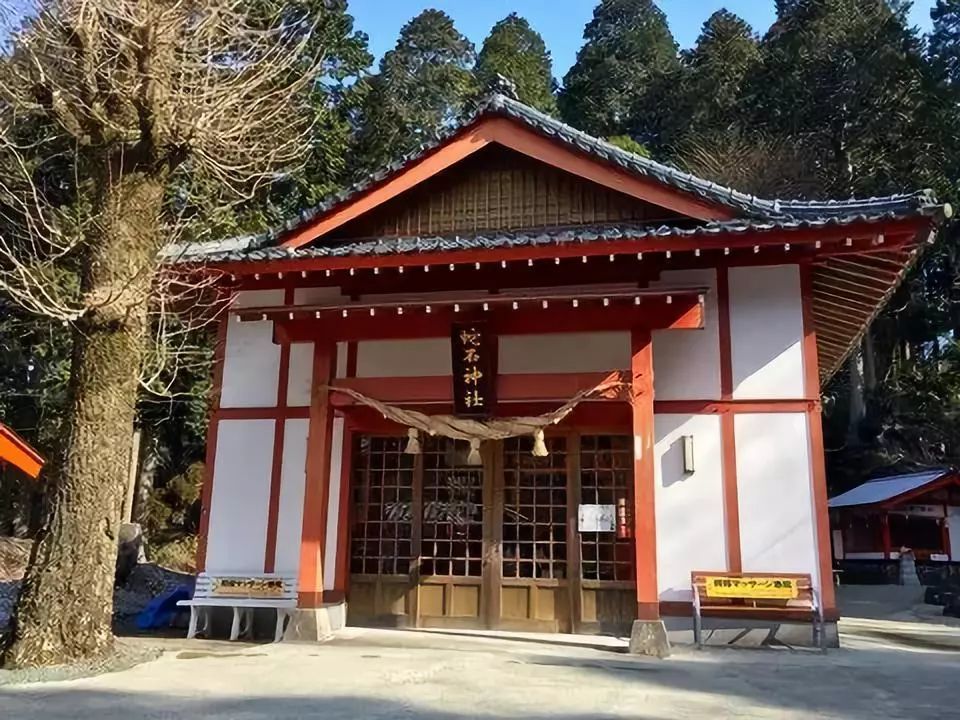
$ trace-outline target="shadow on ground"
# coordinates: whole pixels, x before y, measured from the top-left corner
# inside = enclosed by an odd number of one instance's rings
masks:
[[[384,701],[347,695],[322,698],[280,697],[257,697],[241,699],[187,699],[161,695],[155,696],[98,691],[65,689],[51,692],[33,690],[0,697],[3,718],[32,718],[38,720],[72,720],[91,717],[107,720],[136,718],[166,720],[173,717],[227,720],[269,718],[273,720],[342,720],[415,718],[419,720],[466,720],[484,712],[482,708],[459,708],[448,711],[438,711],[405,703]],[[599,713],[569,714],[548,712],[543,714],[524,714],[525,720],[612,720],[623,716]],[[655,720],[652,716],[635,715],[636,720]]]
[[[408,633],[369,632],[323,645],[240,646],[223,643],[183,644],[157,661],[127,672],[78,682],[23,686],[0,692],[0,718],[43,720],[117,720],[186,717],[218,720],[408,718],[424,720],[464,720],[475,717],[574,720],[581,718],[657,720],[709,717],[802,718],[813,716],[852,720],[942,719],[951,716],[960,657],[957,653],[928,653],[891,649],[837,650],[826,654],[772,650],[681,649],[670,660],[658,661],[591,649]]]
[[[761,649],[687,649],[678,656],[662,663],[640,662],[629,656],[603,658],[581,658],[558,654],[526,658],[524,662],[546,668],[575,670],[586,685],[602,680],[618,680],[627,685],[669,689],[676,698],[713,697],[718,703],[717,717],[748,715],[774,718],[789,712],[849,720],[876,720],[901,718],[943,720],[956,708],[952,698],[960,667],[960,653],[912,653],[899,650],[835,650],[823,656],[819,652]]]

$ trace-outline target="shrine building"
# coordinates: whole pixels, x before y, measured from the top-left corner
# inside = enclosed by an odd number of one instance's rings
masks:
[[[282,574],[297,577],[299,627],[346,624],[591,633],[643,631],[656,635],[670,617],[690,624],[692,572],[808,573],[829,621],[836,620],[819,395],[950,210],[927,192],[861,200],[797,201],[756,198],[621,150],[502,95],[493,95],[441,140],[397,162],[265,235],[179,249],[176,266],[218,273],[233,299],[219,326],[198,564],[208,573]]]

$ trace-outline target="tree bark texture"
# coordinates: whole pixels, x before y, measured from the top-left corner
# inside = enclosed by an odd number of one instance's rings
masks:
[[[150,174],[130,172],[105,186],[99,201],[101,211],[98,231],[89,241],[89,252],[81,283],[90,310],[75,324],[69,407],[63,460],[48,492],[47,510],[15,617],[13,640],[4,658],[7,665],[17,667],[61,664],[104,654],[112,650],[113,589],[117,550],[117,536],[127,481],[139,377],[147,326],[147,297],[151,287],[160,237],[159,224],[164,188],[162,180]]]
[[[849,409],[847,433],[847,444],[854,447],[860,445],[860,428],[865,415],[864,381],[862,368],[863,358],[861,350],[857,348],[850,356],[848,360],[849,380]]]

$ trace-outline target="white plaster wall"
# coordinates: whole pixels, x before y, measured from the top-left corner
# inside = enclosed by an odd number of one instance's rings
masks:
[[[333,420],[332,433],[327,521],[326,535],[324,549],[323,570],[324,590],[331,590],[335,587],[339,513],[342,460],[344,449],[344,420],[341,416]]]
[[[305,488],[307,439],[309,419],[290,419],[285,421],[282,458],[275,557],[275,572],[280,573],[298,575],[299,570],[302,524],[303,503]]]
[[[657,414],[655,418],[655,494],[657,537],[657,571],[659,598],[666,601],[691,601],[690,573],[697,570],[727,570],[727,548],[725,527],[720,419],[714,415],[676,415]],[[695,473],[684,474],[682,438],[685,434],[693,437]]]
[[[807,416],[802,413],[737,414],[734,420],[742,562],[744,571],[810,573],[819,588],[812,476],[809,452]]]
[[[274,433],[274,420],[225,420],[219,422],[208,532],[206,570],[211,573],[253,572],[262,573],[264,564]]]
[[[956,561],[960,560],[960,507],[948,507],[947,525],[950,541],[950,554],[951,560]]]
[[[802,352],[803,322],[799,267],[794,265],[733,268],[729,269],[730,319],[734,399],[788,399],[804,397],[804,373]]]
[[[239,291],[234,297],[230,306],[236,308],[265,307],[283,304],[284,296],[284,291],[281,289],[274,289],[270,290],[261,290]]]
[[[397,377],[444,376],[452,374],[449,338],[430,338],[411,340],[382,340],[362,341],[357,343],[357,377]]]
[[[630,368],[631,357],[629,332],[586,332],[531,335],[504,335],[499,338],[498,373],[503,374],[603,372]]]
[[[277,388],[279,372],[280,346],[273,343],[273,323],[268,321],[238,322],[232,321],[228,325],[220,405],[224,408],[249,407],[275,407],[277,402]]]
[[[705,297],[704,317],[704,328],[693,330],[661,330],[652,333],[655,395],[658,400],[684,400],[719,399],[721,394],[719,341],[719,316],[716,291],[716,271],[712,269],[694,269],[663,272],[653,287],[684,287],[697,286],[710,288]]]
[[[310,405],[314,347],[313,343],[299,343],[290,345],[287,394],[286,402],[289,407],[304,407]]]
[[[273,322],[267,321],[237,322],[233,315],[228,322],[220,403],[222,408],[253,407],[275,407],[277,402],[277,388],[279,373],[280,347],[273,343]],[[279,305],[283,303],[283,290],[265,290],[261,291],[245,291],[238,293],[233,302],[233,307],[249,307]]]
[[[339,287],[333,286],[326,286],[324,287],[302,288],[296,288],[294,291],[294,305],[308,305],[339,300],[343,298]]]

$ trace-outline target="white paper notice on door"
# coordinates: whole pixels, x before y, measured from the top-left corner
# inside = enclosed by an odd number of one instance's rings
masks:
[[[616,528],[616,505],[580,504],[578,514],[578,531],[583,532],[614,532]]]

